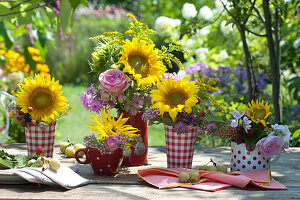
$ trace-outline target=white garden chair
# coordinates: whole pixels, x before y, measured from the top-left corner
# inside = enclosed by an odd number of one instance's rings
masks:
[[[2,142],[8,133],[9,128],[10,124],[10,120],[9,113],[4,103],[4,99],[6,98],[8,98],[13,101],[16,102],[15,98],[11,95],[3,91],[0,91],[0,104],[2,107],[5,113],[6,117],[6,127],[5,131],[0,140],[0,143],[2,143]],[[4,95],[4,98],[3,97]]]

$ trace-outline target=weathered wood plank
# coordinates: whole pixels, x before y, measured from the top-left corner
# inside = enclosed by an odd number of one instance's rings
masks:
[[[74,158],[65,158],[59,151],[59,146],[55,144],[55,153],[54,157],[58,158],[64,164],[73,168],[81,168],[80,175],[91,180],[93,184],[67,191],[63,189],[59,188],[33,184],[15,185],[0,185],[0,199],[83,199],[99,198],[122,199],[190,199],[199,198],[210,199],[214,198],[229,199],[296,199],[300,199],[300,173],[298,173],[300,168],[300,148],[290,148],[291,154],[282,154],[280,159],[276,162],[272,164],[272,174],[275,179],[289,188],[287,191],[245,191],[234,187],[213,193],[201,191],[179,188],[160,190],[148,185],[140,180],[137,176],[137,170],[152,167],[167,167],[166,158],[165,147],[149,147],[149,165],[145,166],[129,167],[121,167],[119,173],[114,176],[100,176],[94,174],[90,165],[81,165],[76,162]],[[227,165],[229,165],[230,151],[230,147],[197,147],[194,154],[193,167],[195,170],[201,165],[206,164],[211,158],[217,162]],[[26,152],[26,144],[0,144],[0,148],[10,152]]]

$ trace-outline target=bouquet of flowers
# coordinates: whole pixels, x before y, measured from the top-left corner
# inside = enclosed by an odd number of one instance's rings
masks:
[[[66,114],[71,108],[66,97],[62,96],[63,91],[60,91],[62,87],[59,83],[59,81],[57,81],[49,75],[41,74],[36,74],[34,78],[30,78],[24,79],[24,83],[19,85],[19,90],[16,94],[16,103],[9,104],[8,108],[11,117],[18,121],[22,121],[22,127],[37,126],[43,130],[49,123],[56,121],[60,117]]]
[[[90,39],[96,42],[96,46],[92,55],[92,60],[90,63],[92,72],[96,73],[98,79],[82,94],[81,99],[82,103],[86,109],[99,113],[101,109],[113,107],[120,111],[128,112],[133,116],[139,112],[147,109],[151,105],[150,98],[150,92],[154,86],[159,81],[159,77],[166,73],[167,68],[164,66],[163,61],[172,67],[172,61],[182,67],[181,63],[171,52],[174,50],[181,50],[179,46],[170,45],[169,48],[163,47],[160,49],[155,48],[155,44],[149,37],[156,34],[154,30],[149,29],[147,25],[136,20],[134,16],[128,14],[127,16],[131,19],[130,28],[124,34],[117,32],[107,32],[101,35]]]
[[[131,155],[131,147],[135,147],[134,150],[134,154],[139,155],[145,151],[145,147],[143,142],[139,136],[140,135],[135,133],[139,130],[129,125],[124,125],[129,118],[123,118],[122,113],[118,119],[111,115],[111,109],[109,109],[106,116],[106,109],[101,109],[101,113],[102,121],[97,115],[92,115],[91,119],[93,119],[97,124],[89,123],[90,128],[98,134],[96,135],[94,134],[83,137],[87,147],[97,148],[101,154],[106,154],[114,151],[119,148],[123,150],[123,155],[127,157]]]
[[[177,74],[165,74],[157,85],[157,88],[151,91],[151,100],[153,104],[152,108],[147,110],[143,115],[144,120],[148,120],[149,125],[161,123],[172,126],[177,133],[184,133],[192,127],[197,127],[199,134],[209,133],[213,133],[217,131],[217,122],[223,120],[217,116],[215,112],[223,109],[221,105],[219,105],[211,93],[218,91],[214,86],[218,80],[217,79],[209,78],[205,76],[194,81],[188,81],[186,77],[181,79]]]
[[[232,138],[234,142],[238,144],[245,143],[248,151],[253,151],[256,147],[260,153],[266,158],[273,156],[283,151],[289,147],[290,137],[291,133],[286,125],[277,124],[271,125],[267,120],[271,113],[270,110],[270,106],[267,101],[265,104],[263,100],[253,100],[248,104],[248,108],[244,109],[243,112],[237,111],[230,112],[234,119],[230,123],[225,125],[219,129],[219,135],[228,138]]]

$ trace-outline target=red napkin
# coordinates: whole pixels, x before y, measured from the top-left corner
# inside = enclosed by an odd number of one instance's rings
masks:
[[[170,168],[166,169],[162,168],[151,168],[149,169],[138,170],[138,176],[143,180],[152,185],[161,189],[178,187],[182,187],[207,191],[215,191],[234,186],[238,187],[242,189],[254,189],[259,190],[263,189],[286,190],[287,188],[273,179],[269,170],[262,170],[242,171],[234,172],[227,174],[219,172],[203,171],[199,171],[201,178],[199,182],[193,184],[191,183],[180,183],[178,178],[179,172],[189,172],[193,170],[182,168]]]

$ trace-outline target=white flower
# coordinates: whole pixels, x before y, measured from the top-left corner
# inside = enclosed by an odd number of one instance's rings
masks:
[[[198,48],[194,50],[194,54],[196,55],[197,59],[202,60],[204,60],[205,59],[208,52],[208,48],[204,47],[199,47],[201,48]]]
[[[196,37],[202,38],[207,36],[210,32],[210,27],[212,26],[207,26],[203,28],[199,30],[199,28],[196,32]]]
[[[215,4],[217,10],[219,10],[217,11],[221,13],[223,11],[224,7],[222,3],[223,2],[227,9],[230,9],[230,7],[232,3],[227,1],[228,0],[215,0]]]
[[[245,116],[244,118],[243,116],[243,126],[245,130],[247,130],[251,128],[251,125],[250,125],[252,121],[250,120]]]
[[[207,6],[202,7],[199,11],[199,15],[197,16],[201,19],[203,19],[209,21],[213,16],[211,9]]]
[[[232,128],[236,128],[238,125],[238,120],[234,119],[233,121],[232,119],[231,126]]]
[[[194,5],[195,4],[190,3],[186,3],[183,5],[182,12],[182,17],[186,19],[190,19],[195,17],[197,15],[197,11]]]
[[[174,19],[163,16],[161,16],[157,18],[155,22],[155,29],[157,33],[157,34],[162,35],[167,34],[171,34],[172,30],[172,28],[176,27],[181,25],[181,21],[178,19]]]
[[[300,37],[293,42],[293,47],[296,49],[298,49],[300,45]]]
[[[286,125],[282,125],[274,124],[276,125],[272,125],[272,127],[274,131],[269,134],[268,136],[273,136],[273,135],[277,136],[281,136],[283,138],[284,144],[284,148],[289,148],[289,144],[291,133],[289,130],[288,126]]]
[[[225,49],[221,51],[219,55],[219,61],[225,60],[225,59],[229,58],[229,56],[226,50]]]
[[[237,120],[241,118],[245,113],[245,109],[244,109],[242,114],[239,110],[236,110],[232,112],[229,113]]]
[[[224,35],[228,35],[229,33],[233,31],[233,27],[231,26],[234,24],[228,24],[226,25],[227,22],[226,21],[222,21],[220,25],[220,29],[221,31]]]

